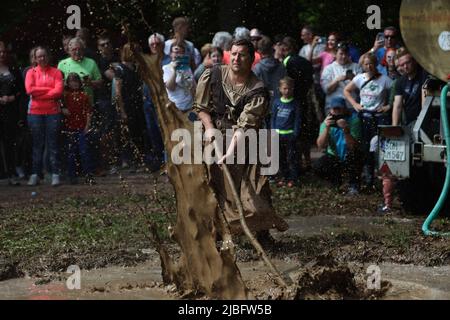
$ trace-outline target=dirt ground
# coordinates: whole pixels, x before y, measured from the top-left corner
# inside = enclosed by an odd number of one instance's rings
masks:
[[[97,185],[63,185],[55,189],[45,184],[35,187],[22,186],[14,188],[6,185],[6,181],[0,181],[0,299],[174,299],[185,298],[172,287],[165,287],[162,283],[159,259],[149,238],[145,219],[159,219],[163,233],[174,207],[174,196],[166,175],[124,172],[120,175],[97,178]],[[450,281],[447,277],[450,265],[450,243],[448,239],[424,237],[419,230],[425,216],[411,216],[402,211],[397,201],[395,211],[388,215],[380,215],[374,210],[381,199],[380,191],[367,191],[356,197],[348,197],[320,181],[311,174],[305,174],[299,188],[288,189],[273,187],[274,204],[278,212],[285,217],[291,228],[283,233],[271,232],[275,242],[264,245],[268,254],[283,274],[297,288],[290,294],[293,299],[450,299]],[[281,297],[280,289],[276,286],[268,268],[262,263],[246,239],[242,237],[236,239],[238,264],[252,296],[257,299],[277,299]],[[64,283],[69,275],[65,272],[69,265],[80,265],[83,284],[81,290],[68,290]],[[373,291],[367,289],[367,268],[374,265],[381,269],[381,290]],[[448,219],[440,218],[432,227],[448,230]],[[177,254],[177,247],[167,242],[172,254]]]

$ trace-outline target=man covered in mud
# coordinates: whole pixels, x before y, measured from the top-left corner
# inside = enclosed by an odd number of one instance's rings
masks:
[[[209,181],[216,195],[220,207],[224,213],[232,233],[237,234],[241,232],[240,222],[235,200],[232,195],[231,188],[220,166],[229,156],[233,157],[237,145],[245,139],[243,132],[250,129],[257,130],[261,129],[268,111],[269,95],[262,82],[251,72],[251,67],[254,60],[255,48],[248,39],[233,41],[230,56],[230,64],[211,68],[205,71],[199,81],[194,102],[194,108],[205,129],[205,136],[212,141],[210,133],[215,128],[225,134],[226,129],[233,129],[234,134],[228,149],[223,148],[225,155],[215,164],[208,166]],[[260,164],[249,164],[247,153],[245,164],[238,164],[228,165],[231,174],[242,203],[247,223],[251,231],[256,232],[259,241],[270,239],[269,229],[275,228],[284,232],[288,227],[287,223],[275,213],[271,200],[271,192],[267,177],[260,174]]]

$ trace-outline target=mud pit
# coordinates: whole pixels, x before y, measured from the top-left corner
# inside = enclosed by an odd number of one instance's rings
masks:
[[[154,178],[162,200],[167,208],[173,208],[172,191],[166,177],[144,173],[134,174],[125,173],[121,176],[99,177],[97,186],[62,186],[56,189],[43,185],[33,189],[23,186],[16,189],[8,187],[0,180],[1,222],[0,235],[10,229],[20,239],[32,236],[23,224],[38,224],[32,228],[34,233],[47,226],[58,229],[57,219],[69,223],[73,218],[75,226],[94,217],[100,219],[101,233],[88,234],[96,241],[83,248],[82,243],[60,243],[62,235],[57,234],[51,240],[52,252],[45,245],[47,239],[34,251],[26,247],[17,250],[18,256],[10,254],[16,252],[10,243],[1,238],[0,258],[0,298],[9,299],[179,299],[183,297],[174,291],[175,287],[167,287],[162,284],[160,260],[145,233],[147,229],[125,229],[123,234],[117,229],[118,235],[106,236],[108,225],[115,222],[114,217],[123,217],[130,221],[139,218],[140,206],[153,215],[162,209],[152,199]],[[292,197],[302,202],[306,196],[313,203],[320,203],[323,198],[332,198],[335,191],[315,182],[312,176],[304,176],[304,186],[295,190],[273,189],[278,211],[283,213],[291,228],[285,233],[271,233],[277,242],[267,248],[268,254],[277,267],[286,277],[296,279],[310,267],[312,279],[320,279],[311,286],[305,285],[304,299],[342,299],[334,288],[324,291],[318,284],[325,282],[318,272],[324,267],[315,265],[317,257],[321,254],[331,254],[339,266],[348,266],[351,272],[356,273],[362,284],[367,277],[367,267],[374,264],[381,268],[381,280],[391,282],[390,286],[383,297],[359,296],[364,298],[395,299],[450,299],[450,293],[450,246],[447,239],[424,238],[419,231],[423,218],[406,215],[399,210],[391,216],[384,217],[369,212],[379,199],[377,195],[362,195],[357,199],[342,198],[342,202],[336,202],[335,207],[343,206],[346,210],[331,208],[316,211],[306,206],[300,211],[291,200],[292,207],[287,207],[283,199]],[[237,264],[252,296],[258,299],[275,299],[280,296],[280,291],[268,269],[260,260],[245,238],[238,239]],[[69,291],[65,286],[66,268],[73,264],[80,265],[82,274],[82,290]],[[64,216],[57,216],[60,208],[67,210]],[[39,192],[37,197],[29,196],[33,190]],[[440,221],[439,228],[447,225],[445,221]],[[117,242],[119,246],[111,246],[110,242]],[[16,245],[25,246],[21,241]]]

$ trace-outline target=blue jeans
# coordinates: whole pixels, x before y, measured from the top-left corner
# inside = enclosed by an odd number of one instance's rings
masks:
[[[77,176],[77,172],[78,154],[81,162],[81,167],[84,175],[91,174],[95,171],[95,164],[92,160],[91,153],[90,153],[88,140],[86,135],[82,129],[77,130],[65,130],[65,140],[67,152],[67,170],[69,178],[73,178]]]
[[[164,155],[164,147],[158,122],[157,115],[155,110],[155,106],[151,103],[145,102],[144,105],[144,111],[146,123],[147,132],[149,140],[151,151],[152,157],[158,159],[163,159]]]
[[[60,113],[53,115],[28,115],[28,124],[31,130],[32,136],[32,173],[35,174],[42,175],[43,158],[46,143],[49,157],[49,172],[55,174],[60,174],[61,169],[60,162],[59,135],[60,137],[61,121],[62,117]]]

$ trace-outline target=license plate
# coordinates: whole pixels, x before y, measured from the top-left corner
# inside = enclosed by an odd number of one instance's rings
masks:
[[[384,160],[391,161],[405,161],[406,159],[406,146],[405,141],[399,140],[390,139],[386,139],[385,141],[384,150]]]

